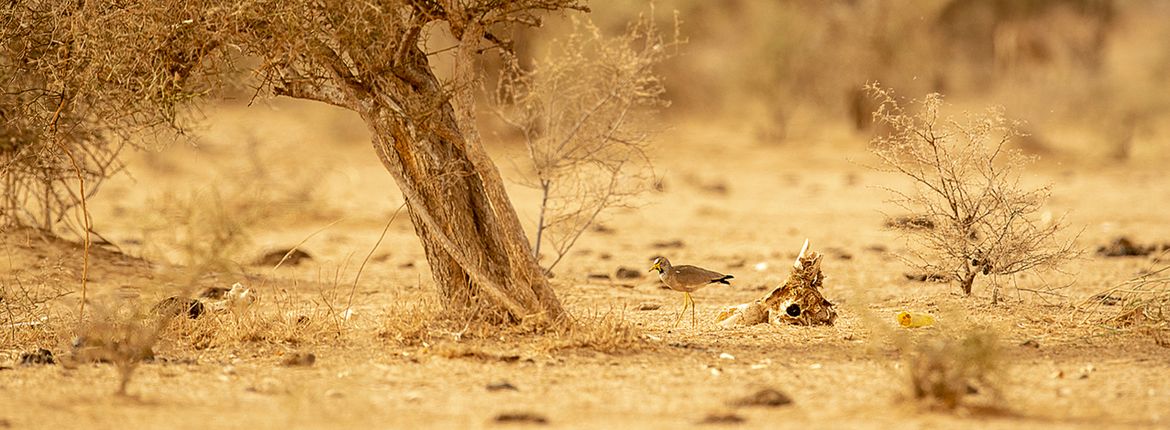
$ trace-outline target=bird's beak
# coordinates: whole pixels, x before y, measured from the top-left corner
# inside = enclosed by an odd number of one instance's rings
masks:
[[[650,272],[651,272],[659,269],[660,265],[656,263],[647,271]]]

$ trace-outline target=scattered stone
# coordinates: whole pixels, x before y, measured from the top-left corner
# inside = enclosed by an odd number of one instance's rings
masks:
[[[609,274],[597,273],[591,273],[587,275],[587,278],[591,280],[611,280],[611,278]]]
[[[602,260],[609,260],[612,258],[612,254],[611,254],[607,252],[602,252],[598,254],[598,258]]]
[[[303,367],[312,366],[316,360],[315,354],[311,353],[296,352],[291,354],[282,361],[282,365],[292,367]]]
[[[708,414],[699,424],[737,424],[745,422],[747,420],[739,415],[732,412],[720,412]]]
[[[676,249],[685,247],[684,241],[677,239],[673,240],[665,241],[659,241],[652,243],[652,247],[660,249]]]
[[[195,319],[202,315],[205,310],[203,305],[199,300],[190,298],[175,296],[163,299],[152,307],[152,311],[159,316],[171,318],[186,314],[188,318]]]
[[[1020,346],[1038,349],[1040,348],[1040,344],[1037,340],[1033,339],[1029,339],[1021,343]]]
[[[940,273],[914,272],[904,273],[904,277],[908,280],[919,282],[923,282],[944,283],[949,282],[950,278],[948,275]]]
[[[642,271],[625,267],[620,267],[616,270],[615,274],[618,279],[640,279],[643,275]]]
[[[657,310],[661,308],[661,304],[655,303],[646,302],[638,305],[637,310],[642,311],[648,311]]]
[[[277,249],[268,252],[253,262],[254,266],[265,266],[274,267],[278,265],[285,266],[296,266],[305,262],[313,261],[313,257],[306,252],[299,249]]]
[[[769,388],[764,388],[746,396],[733,400],[730,405],[740,407],[778,407],[792,404],[793,400],[786,394],[775,389]]]
[[[493,420],[499,423],[517,423],[536,424],[543,425],[548,424],[548,420],[545,416],[531,412],[523,411],[516,412],[507,412],[499,414]]]
[[[501,391],[505,390],[512,391],[518,391],[518,388],[509,382],[505,380],[501,380],[487,384],[486,389],[489,391]]]
[[[884,253],[888,252],[888,247],[884,245],[880,244],[872,244],[865,247],[864,250],[871,252],[878,253]]]
[[[746,259],[740,258],[733,260],[727,264],[727,268],[735,269],[742,268],[746,266]]]
[[[51,365],[56,363],[51,351],[43,348],[39,348],[35,351],[22,353],[19,361],[21,366],[42,365]]]

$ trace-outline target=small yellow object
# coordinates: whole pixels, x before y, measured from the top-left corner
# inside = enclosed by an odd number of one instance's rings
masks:
[[[902,327],[913,328],[930,326],[934,324],[935,320],[932,315],[924,313],[913,313],[906,311],[902,311],[897,314],[896,318],[898,322]]]

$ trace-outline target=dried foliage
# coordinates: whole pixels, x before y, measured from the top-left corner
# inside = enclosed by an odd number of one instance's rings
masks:
[[[999,398],[999,387],[1002,378],[997,336],[992,331],[985,329],[974,329],[957,339],[946,338],[935,335],[921,340],[910,348],[908,355],[908,367],[911,398],[922,403],[925,407],[951,410],[966,406],[994,407]]]
[[[59,339],[61,328],[50,322],[59,318],[59,310],[52,305],[70,292],[53,281],[26,279],[24,274],[17,272],[0,281],[0,349],[7,350],[26,348],[31,345],[51,346]]]
[[[170,317],[144,311],[141,307],[123,300],[112,299],[94,303],[92,309],[91,318],[85,320],[73,342],[73,350],[66,365],[72,367],[78,364],[98,362],[112,364],[117,369],[119,376],[119,387],[116,394],[126,395],[128,386],[135,371],[142,362],[154,360],[154,346],[159,340],[160,334]]]
[[[1092,321],[1115,330],[1131,331],[1151,335],[1159,345],[1170,347],[1170,266],[1166,266],[1142,274],[1094,295],[1080,306],[1088,313],[1085,321]]]
[[[533,173],[525,184],[542,191],[540,213],[537,224],[534,251],[538,258],[545,242],[554,257],[545,270],[550,272],[592,223],[607,209],[629,205],[633,197],[650,188],[653,167],[647,153],[653,113],[667,105],[663,82],[653,69],[673,53],[679,42],[678,34],[667,40],[651,17],[644,15],[629,25],[624,34],[616,37],[603,36],[601,30],[589,22],[574,21],[574,30],[564,41],[553,41],[549,54],[524,68],[516,57],[507,57],[494,97],[497,115],[523,135]]]
[[[20,136],[61,130],[61,118],[73,118],[95,127],[75,129],[84,135],[119,136],[181,127],[192,103],[250,72],[257,92],[323,102],[354,111],[364,119],[373,133],[376,152],[403,192],[447,308],[456,313],[480,307],[484,317],[506,322],[536,317],[557,321],[565,312],[539,270],[495,166],[483,148],[475,123],[474,91],[481,77],[475,58],[485,50],[509,45],[492,33],[512,25],[538,26],[540,13],[589,9],[576,0],[467,1],[383,0],[357,2],[329,1],[224,0],[111,2],[57,2],[53,1],[4,2],[0,32],[6,119],[10,105],[32,110],[40,122],[17,127]],[[452,51],[454,69],[449,83],[438,80],[423,45],[430,30],[445,31],[458,43]],[[86,178],[79,164],[74,170],[79,182]],[[83,197],[88,187],[77,184]]]
[[[980,115],[971,115],[958,119],[942,115],[943,101],[940,94],[931,94],[919,102],[919,113],[908,113],[890,90],[871,84],[866,89],[881,103],[873,117],[890,128],[890,134],[875,138],[871,143],[871,150],[882,162],[879,170],[897,173],[913,181],[913,187],[906,190],[889,190],[896,196],[893,202],[911,213],[912,218],[928,221],[932,228],[901,228],[910,237],[911,252],[905,259],[926,273],[949,273],[964,293],[969,295],[977,275],[1007,275],[1039,268],[1051,268],[1079,254],[1072,241],[1061,239],[1062,221],[1040,213],[1049,195],[1049,187],[1030,189],[1020,183],[1020,170],[1031,160],[1005,146],[1018,133],[1016,123],[1005,118],[1001,109],[991,109]]]

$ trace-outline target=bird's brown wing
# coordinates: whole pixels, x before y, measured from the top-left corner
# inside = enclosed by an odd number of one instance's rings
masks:
[[[686,265],[672,267],[674,268],[676,281],[685,286],[698,286],[719,281],[724,278],[726,275],[713,271],[694,266]]]

